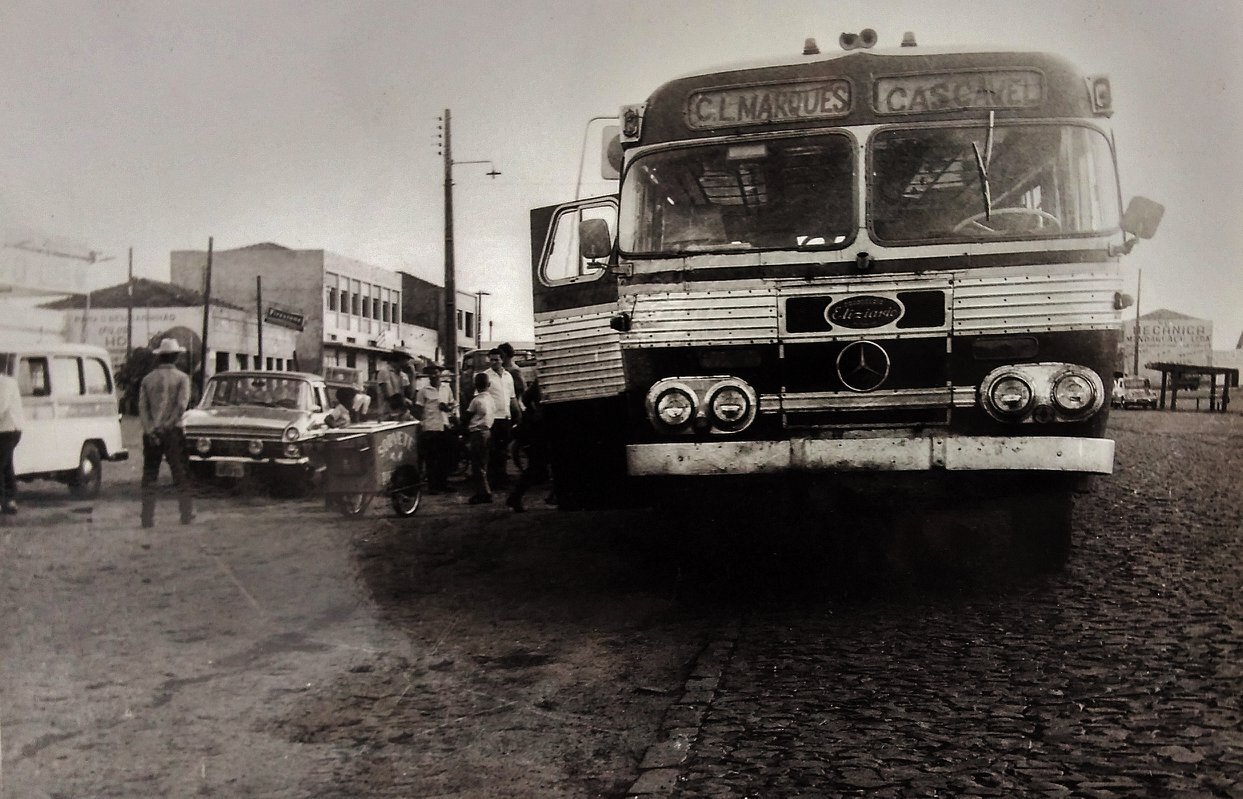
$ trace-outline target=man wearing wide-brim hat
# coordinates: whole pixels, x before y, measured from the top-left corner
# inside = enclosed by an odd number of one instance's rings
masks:
[[[157,495],[156,490],[161,460],[168,461],[178,495],[181,524],[189,524],[193,518],[192,496],[185,455],[185,439],[182,416],[189,406],[191,389],[189,376],[176,367],[177,357],[186,351],[175,338],[164,338],[153,352],[159,364],[141,382],[139,393],[139,415],[143,430],[143,471],[141,485],[141,521],[144,528],[153,527]]]

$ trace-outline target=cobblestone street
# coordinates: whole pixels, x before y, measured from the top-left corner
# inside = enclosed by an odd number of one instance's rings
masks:
[[[646,773],[637,788],[682,797],[899,796],[1243,796],[1243,738],[1239,688],[1243,674],[1243,499],[1237,489],[1243,433],[1240,417],[1116,412],[1110,423],[1117,440],[1117,472],[1080,500],[1076,513],[1076,548],[1066,572],[1053,578],[1011,586],[752,611],[743,615],[735,636],[724,631],[715,654],[728,656],[717,687],[710,668],[694,687],[717,690],[690,696],[679,709],[683,722],[665,724],[666,736],[689,744],[689,754]]]

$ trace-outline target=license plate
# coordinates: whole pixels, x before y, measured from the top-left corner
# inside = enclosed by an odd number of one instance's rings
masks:
[[[215,473],[217,477],[223,477],[240,478],[245,476],[245,464],[237,462],[223,461],[218,461],[215,465]]]

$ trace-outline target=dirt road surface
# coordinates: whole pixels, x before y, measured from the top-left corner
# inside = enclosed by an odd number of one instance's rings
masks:
[[[557,513],[532,496],[531,513],[465,505],[461,495],[429,497],[414,518],[398,520],[378,504],[359,522],[325,511],[319,499],[274,500],[254,491],[201,497],[194,525],[180,526],[172,498],[162,504],[155,529],[142,530],[137,521],[138,463],[108,464],[103,495],[93,502],[71,501],[63,488],[47,482],[24,487],[20,516],[4,518],[0,539],[0,799],[92,797],[621,797],[640,790],[675,796],[680,779],[689,795],[724,795],[705,782],[711,747],[747,752],[746,725],[765,720],[767,699],[751,709],[719,679],[735,644],[802,639],[797,619],[884,617],[884,591],[911,591],[910,583],[878,586],[882,598],[805,597],[810,568],[788,552],[723,556],[711,539],[680,546],[645,513]],[[1131,412],[1115,415],[1121,467],[1091,513],[1077,513],[1080,535],[1110,546],[1160,546],[1203,502],[1238,515],[1237,472],[1243,417]],[[1238,563],[1211,578],[1226,592],[1216,613],[1238,611]],[[1137,519],[1162,517],[1161,536],[1126,521],[1138,502]],[[1212,651],[1239,645],[1236,625],[1222,627]],[[1225,761],[1242,755],[1236,742],[1220,741]],[[838,789],[860,796],[868,791],[839,777]],[[1207,697],[1226,713],[1238,697]],[[1214,784],[1231,795],[1235,781],[1223,774]],[[722,725],[724,707],[743,720]],[[803,690],[819,691],[814,669]],[[1195,633],[1174,624],[1169,636]]]

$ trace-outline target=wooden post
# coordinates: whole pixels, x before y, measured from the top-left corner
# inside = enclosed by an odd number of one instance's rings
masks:
[[[258,357],[259,363],[255,368],[263,368],[261,365],[264,361],[263,326],[262,285],[261,276],[256,275],[256,282],[257,332],[257,341]]]
[[[1163,368],[1161,372],[1162,373],[1161,382],[1160,405],[1160,409],[1163,410],[1166,408],[1166,394],[1169,372]]]
[[[207,374],[208,335],[209,327],[209,311],[211,299],[211,280],[213,249],[213,238],[209,236],[209,241],[204,280],[204,292],[203,297],[204,303],[202,329],[200,361],[200,391],[205,389]]]

